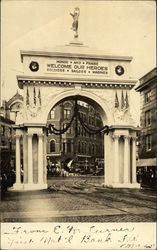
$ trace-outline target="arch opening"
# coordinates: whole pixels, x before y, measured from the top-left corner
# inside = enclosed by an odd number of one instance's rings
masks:
[[[49,113],[51,109],[61,102],[64,101],[68,100],[69,98],[74,100],[75,99],[77,98],[78,100],[89,103],[92,107],[93,105],[101,115],[102,120],[104,125],[113,125],[113,118],[110,110],[105,100],[101,98],[97,95],[91,92],[85,91],[87,90],[81,90],[78,94],[78,91],[74,89],[75,90],[72,90],[64,91],[59,94],[54,96],[52,93],[52,98],[50,98],[50,100],[48,104],[45,108],[45,113],[43,117],[43,120],[45,123],[46,124],[48,116]]]
[[[52,143],[52,140],[56,141],[56,152],[47,152],[48,162],[48,169],[51,169],[50,165],[55,165],[56,161],[60,168],[60,175],[64,170],[75,175],[85,174],[100,175],[104,175],[104,133],[88,133],[84,128],[79,119],[76,126],[76,116],[68,129],[65,133],[58,135],[54,133],[48,133],[48,143]],[[68,96],[61,99],[50,109],[47,121],[47,126],[51,123],[56,129],[60,130],[64,128],[70,121],[75,109],[75,103],[77,99],[78,111],[83,122],[88,125],[92,128],[102,128],[107,122],[107,117],[105,112],[102,108],[96,101],[84,96],[78,95],[73,96]],[[53,109],[55,111],[53,117],[51,115]],[[56,175],[55,171],[52,172]],[[71,164],[68,164],[70,160]]]

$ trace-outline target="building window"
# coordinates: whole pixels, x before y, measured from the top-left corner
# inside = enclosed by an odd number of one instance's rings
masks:
[[[89,143],[89,156],[91,153],[91,145]]]
[[[80,140],[78,143],[78,152],[79,154],[81,150],[80,145]]]
[[[89,124],[91,124],[91,116],[89,116]]]
[[[94,155],[95,152],[94,147],[94,143],[92,146],[92,154]]]
[[[64,117],[65,119],[69,119],[71,115],[71,110],[69,109],[64,109]]]
[[[84,153],[84,143],[82,141],[82,153]]]
[[[83,126],[81,132],[82,138],[84,135],[84,131]]]
[[[147,134],[145,138],[146,142],[146,151],[150,151],[151,149],[151,145],[152,137],[149,133],[148,136]]]
[[[84,128],[84,135],[86,138],[87,133],[86,135],[86,130]]]
[[[87,153],[86,146],[87,146],[85,142],[84,151],[85,155]]]
[[[91,124],[94,125],[95,125],[94,118],[95,117],[91,117]]]
[[[83,119],[86,123],[86,114],[83,114]]]
[[[146,93],[145,94],[145,103],[147,103],[151,101],[151,90]]]
[[[151,123],[151,111],[149,110],[145,112],[145,126],[149,126]]]
[[[50,152],[55,152],[55,140],[51,140],[50,143]]]
[[[82,134],[80,133],[81,131],[80,125],[78,128],[78,135]]]
[[[83,113],[79,112],[79,114],[82,121],[83,119]]]
[[[50,119],[54,119],[55,117],[55,109],[52,109],[50,112]]]
[[[98,145],[96,145],[96,152],[97,156],[99,152],[98,148]]]
[[[71,141],[69,139],[67,142],[67,153],[70,153],[71,151]]]
[[[2,134],[4,137],[5,133],[5,126],[2,126]]]
[[[12,133],[12,128],[9,128],[9,134],[11,137]]]
[[[63,142],[63,153],[65,153],[65,142]]]

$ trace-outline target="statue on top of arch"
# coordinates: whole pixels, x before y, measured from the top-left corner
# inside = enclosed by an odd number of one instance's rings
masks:
[[[75,31],[74,38],[78,38],[78,19],[80,14],[80,10],[77,6],[74,11],[74,13],[70,13],[70,14],[73,18],[73,21],[71,29],[74,31]]]

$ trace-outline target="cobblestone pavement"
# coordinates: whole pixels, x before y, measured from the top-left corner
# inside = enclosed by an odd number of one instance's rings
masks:
[[[49,187],[47,190],[22,192],[8,191],[2,201],[0,206],[1,214],[1,222],[79,222],[156,222],[156,195],[155,191],[140,189],[141,190],[133,189],[118,189],[104,188],[99,185],[87,183],[83,180],[79,181],[66,178],[64,179],[56,179],[58,178],[48,180]]]

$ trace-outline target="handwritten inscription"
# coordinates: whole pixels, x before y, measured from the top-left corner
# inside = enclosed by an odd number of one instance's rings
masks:
[[[46,64],[46,72],[49,73],[58,73],[71,74],[75,74],[93,75],[108,76],[109,74],[109,67],[108,63],[102,60],[96,61],[97,60],[79,59],[59,59],[61,60],[55,59],[50,59],[52,60],[47,63]]]
[[[83,224],[79,223],[73,224],[63,223],[59,224],[55,223],[40,223],[19,223],[15,224],[9,223],[2,223],[2,231],[1,236],[3,249],[35,249],[33,248],[48,249],[59,248],[64,245],[64,249],[82,249],[86,247],[87,250],[88,248],[101,249],[155,249],[155,241],[152,239],[144,237],[144,239],[141,231],[137,230],[136,226],[132,226],[131,224],[125,226],[115,225],[113,222],[110,227],[108,224],[95,224],[87,223]]]

